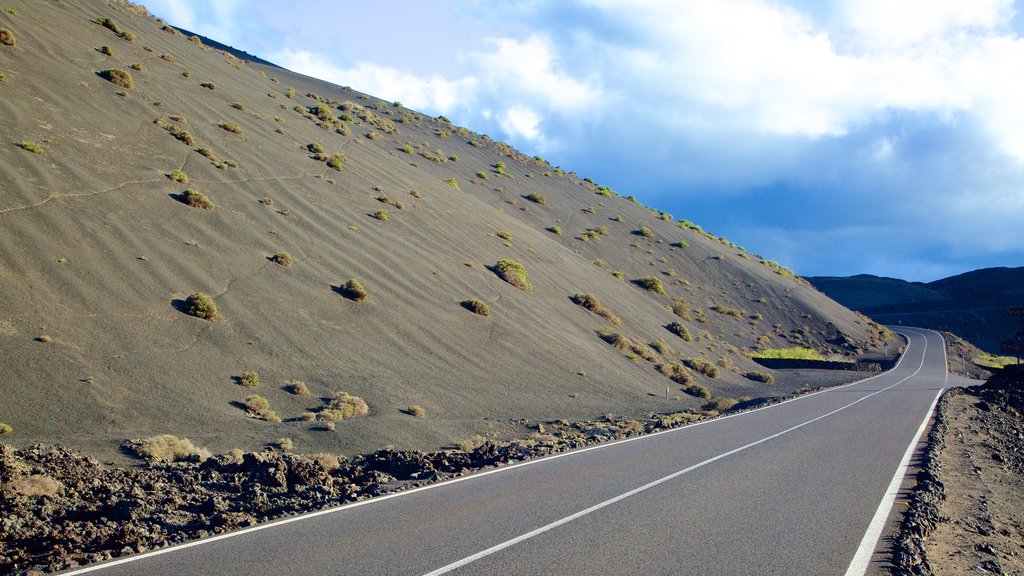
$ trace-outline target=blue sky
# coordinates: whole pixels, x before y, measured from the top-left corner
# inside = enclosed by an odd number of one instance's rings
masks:
[[[144,3],[158,17],[294,70],[351,87],[485,133],[686,220],[806,275],[875,274],[927,282],[981,267],[1024,265],[1024,20],[1011,0],[537,0],[392,1],[385,4],[317,1],[283,3],[276,0],[152,0]]]

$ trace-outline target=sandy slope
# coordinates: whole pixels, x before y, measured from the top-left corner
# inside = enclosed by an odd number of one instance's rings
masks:
[[[644,344],[663,337],[675,351],[657,363],[698,356],[736,367],[716,379],[693,375],[717,395],[736,397],[786,393],[786,381],[770,387],[743,378],[742,372],[759,368],[742,354],[764,337],[770,347],[804,343],[838,351],[843,334],[867,348],[877,333],[869,322],[725,241],[659,218],[658,213],[616,195],[602,196],[592,184],[477,135],[352,91],[267,66],[248,64],[160,29],[161,21],[126,10],[119,2],[8,0],[19,14],[0,13],[0,26],[15,32],[17,45],[0,47],[0,195],[0,420],[14,427],[9,442],[59,441],[112,457],[122,439],[167,432],[190,437],[212,449],[255,448],[283,435],[295,438],[297,450],[358,451],[390,443],[402,448],[434,448],[479,432],[500,432],[518,426],[519,419],[577,418],[695,407],[703,403],[657,372],[654,362],[632,360],[597,337],[606,322],[569,300],[577,291],[594,293],[624,321],[616,330]],[[305,94],[365,106],[398,128],[390,134],[357,119],[346,136],[319,127],[302,114],[316,101]],[[336,389],[366,398],[371,416],[339,423],[336,433],[296,419]],[[260,372],[259,389],[286,422],[273,424],[246,417],[237,404],[254,391],[231,380],[246,369]],[[708,318],[685,322],[698,340],[687,344],[663,328],[676,319],[667,305],[680,296]],[[515,289],[487,269],[500,258],[514,258],[528,268],[532,292]],[[180,301],[195,290],[213,295],[222,316],[212,323],[183,314]],[[188,207],[177,199],[185,187],[166,176],[178,168],[217,205],[209,211]],[[599,258],[630,280],[654,274],[665,282],[667,295],[652,294],[594,264]],[[133,65],[134,88],[123,91],[96,74],[103,69]],[[351,277],[359,279],[371,296],[366,304],[349,301],[332,289]],[[346,157],[341,173],[312,158],[306,146],[314,142]],[[197,142],[188,147],[153,122],[176,115]],[[110,16],[138,38],[130,43],[92,21]],[[474,316],[458,304],[468,297],[488,302],[492,316]],[[291,379],[305,381],[314,394],[294,397],[282,389]],[[220,169],[196,150],[204,146],[239,167]],[[609,230],[602,240],[583,242],[577,236],[600,225]],[[267,259],[280,250],[292,254],[296,264],[288,269]],[[427,418],[412,418],[400,410],[413,403],[425,407]],[[33,154],[17,146],[23,139],[41,143],[46,154]],[[738,318],[709,310],[715,304],[742,310]],[[381,191],[402,204],[402,210],[376,200]],[[548,198],[543,206],[522,197],[534,190]],[[387,223],[369,216],[382,207],[391,213]],[[222,122],[238,123],[241,135],[217,127]],[[655,232],[649,239],[633,233],[642,225]],[[457,160],[433,161],[423,155],[457,156]],[[493,235],[502,229],[513,234],[509,243]],[[496,173],[497,162],[506,162],[508,176]],[[114,50],[111,58],[96,50],[106,44]],[[545,230],[560,225],[561,237]]]

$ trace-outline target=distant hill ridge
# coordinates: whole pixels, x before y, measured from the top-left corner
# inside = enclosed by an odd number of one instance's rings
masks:
[[[903,323],[953,332],[991,353],[999,354],[1001,342],[1014,336],[1019,329],[1019,319],[1007,316],[1007,308],[1024,306],[1024,267],[996,267],[976,270],[928,283],[908,282],[903,280],[866,275],[846,277],[807,277],[808,281],[830,297],[881,322],[893,324]]]

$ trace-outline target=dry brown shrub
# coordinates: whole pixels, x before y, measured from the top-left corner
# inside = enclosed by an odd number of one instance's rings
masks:
[[[164,434],[142,439],[133,439],[126,442],[125,447],[135,454],[148,460],[163,462],[186,461],[203,461],[211,456],[210,452],[204,448],[197,447],[188,438],[181,438],[168,434]]]

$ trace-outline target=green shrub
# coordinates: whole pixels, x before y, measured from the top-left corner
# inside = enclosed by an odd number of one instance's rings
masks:
[[[711,309],[719,313],[735,317],[741,317],[744,315],[744,311],[740,309],[725,306],[716,304],[716,305],[711,306]]]
[[[531,192],[523,196],[532,202],[543,205],[547,203],[546,197],[536,192]]]
[[[635,231],[636,234],[645,237],[653,237],[654,235],[653,231],[649,228],[645,226],[641,226],[638,230]]]
[[[127,89],[132,89],[134,86],[133,76],[127,71],[119,69],[107,69],[98,72],[98,75],[110,82],[120,87]]]
[[[414,149],[411,145],[407,144],[406,144],[401,147],[401,150],[407,154],[411,154],[410,155],[414,153]]]
[[[691,384],[684,386],[684,391],[689,394],[696,397],[704,399],[710,399],[711,395],[709,391],[706,387],[701,384],[697,383],[691,383]]]
[[[24,141],[19,142],[18,146],[23,149],[31,152],[36,154],[45,155],[46,151],[44,147],[37,143],[30,141],[22,140]]]
[[[510,232],[506,231],[503,230],[496,233],[495,234],[496,236],[509,242],[511,242],[513,238],[512,234]]]
[[[512,259],[501,259],[494,265],[493,269],[496,274],[505,281],[510,284],[525,291],[529,291],[533,288],[528,282],[528,276],[527,271],[523,265]]]
[[[678,317],[685,320],[692,320],[692,317],[688,301],[684,298],[679,297],[675,299],[670,306],[673,313]]]
[[[426,412],[424,408],[418,405],[410,405],[406,410],[407,413],[415,417],[420,418],[425,418]]]
[[[483,171],[480,171],[476,173],[477,177],[478,177],[483,180],[487,180],[489,179],[489,175],[488,173]]]
[[[199,84],[201,85],[199,86],[206,88],[210,90],[216,90],[216,86],[214,83],[210,82],[204,82]]]
[[[478,299],[467,299],[460,303],[462,307],[476,314],[483,316],[490,316],[490,311],[489,306],[484,302]]]
[[[557,235],[562,235],[562,230],[559,226],[555,225],[552,226],[548,228],[548,230],[553,233]]]
[[[452,178],[450,178],[443,181],[453,188],[457,190],[460,190],[459,185],[456,179]]]
[[[244,371],[237,378],[237,383],[246,387],[254,387],[258,386],[260,382],[260,378],[258,373],[254,371]]]
[[[672,215],[663,212],[659,214],[659,218],[664,221],[672,221],[673,219]]]
[[[386,222],[390,220],[389,214],[386,209],[381,209],[372,213],[372,217],[379,220]]]
[[[184,191],[184,199],[186,204],[190,206],[208,210],[215,208],[215,206],[209,198],[203,193],[190,188]]]
[[[271,260],[276,263],[286,267],[291,267],[294,262],[292,258],[289,253],[285,252],[279,252],[271,256]]]
[[[270,403],[268,399],[259,395],[250,395],[245,400],[244,404],[248,414],[251,417],[271,422],[280,422],[281,418],[277,415],[275,411],[270,408]]]
[[[178,183],[184,184],[188,184],[188,177],[186,173],[180,170],[174,170],[166,176],[172,180]]]
[[[652,276],[646,276],[637,279],[633,282],[639,286],[649,291],[661,294],[665,294],[664,286],[659,278]]]
[[[685,367],[677,363],[665,363],[659,366],[659,371],[665,376],[669,378],[673,381],[683,386],[689,386],[693,384],[693,380],[692,377],[685,368]]]
[[[346,298],[356,302],[363,302],[368,300],[368,294],[359,281],[355,279],[350,279],[345,284],[340,287],[341,294]]]
[[[582,307],[603,318],[615,325],[620,325],[623,321],[619,317],[601,303],[595,295],[587,293],[577,293],[572,298],[573,302]]]
[[[694,357],[683,361],[691,369],[712,379],[719,377],[719,370],[716,365],[702,358]]]
[[[670,356],[674,354],[674,352],[665,340],[660,337],[650,344],[651,348],[652,348],[660,354],[666,356]]]
[[[113,52],[111,48],[108,46],[104,45],[97,49],[97,51],[109,57],[113,57]]]
[[[285,387],[288,392],[294,395],[301,396],[305,396],[310,394],[310,390],[304,381],[293,381]]]
[[[768,384],[775,384],[775,379],[773,374],[764,372],[756,371],[749,371],[743,374],[748,379],[757,382]]]
[[[771,359],[787,359],[810,360],[825,360],[824,356],[816,350],[804,347],[791,347],[782,349],[767,349],[749,353],[750,358]]]
[[[703,410],[708,411],[724,412],[734,407],[739,402],[735,399],[726,397],[717,397],[701,406]]]
[[[245,110],[245,105],[239,102],[235,102],[231,104],[231,107],[240,110]]]
[[[203,448],[197,447],[187,438],[180,438],[167,434],[141,439],[135,439],[125,442],[124,447],[138,456],[152,461],[163,462],[168,462],[198,460],[203,461],[211,456],[210,452]]]
[[[672,247],[684,249],[689,247],[689,243],[685,241],[678,241],[671,244]]]
[[[369,408],[366,402],[360,398],[349,394],[343,391],[337,391],[328,402],[326,406],[321,412],[321,414],[327,413],[324,419],[333,420],[342,420],[346,418],[364,416],[369,413]]]
[[[284,94],[287,98],[292,99],[294,99],[295,95],[295,91],[294,88],[290,87],[288,88],[287,88]]]
[[[207,320],[215,320],[218,316],[218,309],[212,297],[205,293],[201,292],[196,292],[188,296],[185,303],[188,314],[200,318]]]
[[[221,128],[227,131],[240,135],[242,134],[242,130],[238,124],[234,122],[222,122],[217,125]]]
[[[169,54],[162,54],[160,58],[170,63],[175,63],[176,59],[173,55]]]
[[[674,322],[667,325],[666,328],[671,332],[687,342],[692,342],[693,338],[689,331],[687,327],[678,322]]]
[[[9,434],[13,432],[13,428],[9,425],[5,423],[1,422],[0,423],[0,435]]]
[[[617,222],[623,222],[623,218],[621,214],[617,214],[610,220]]]

